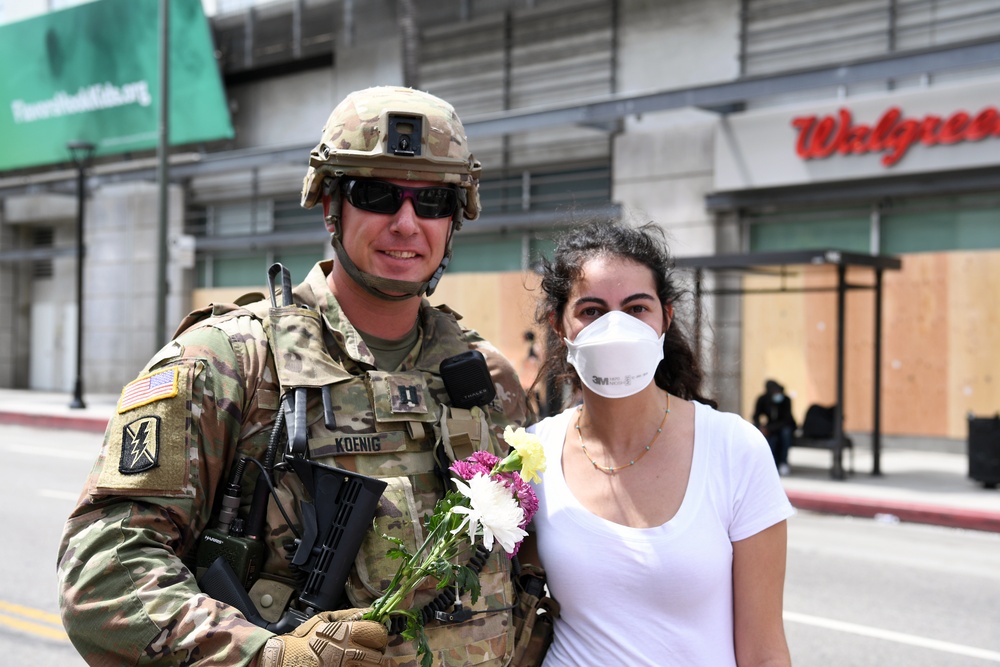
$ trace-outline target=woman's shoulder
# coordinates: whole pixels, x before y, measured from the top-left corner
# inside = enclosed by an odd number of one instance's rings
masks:
[[[744,423],[748,424],[750,423],[739,414],[723,410],[695,400],[690,401],[695,407],[697,416],[702,419],[706,419],[714,423],[733,425],[740,423]]]
[[[539,421],[527,428],[528,431],[536,434],[540,437],[544,438],[546,434],[556,431],[561,432],[565,431],[566,426],[573,413],[577,408],[573,406],[558,413],[545,418]]]
[[[696,401],[691,401],[695,405],[696,423],[696,434],[706,435],[715,440],[723,438],[739,442],[752,441],[763,438],[759,430],[750,422],[738,414],[720,410]]]

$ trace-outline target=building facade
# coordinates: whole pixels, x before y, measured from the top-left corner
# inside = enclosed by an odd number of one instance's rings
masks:
[[[678,256],[818,247],[899,255],[904,270],[887,278],[883,430],[889,435],[959,440],[966,412],[1000,411],[998,302],[986,287],[996,277],[1000,247],[1000,6],[989,0],[853,0],[836,4],[791,0],[366,0],[286,0],[259,2],[205,2],[235,134],[232,140],[175,147],[170,161],[167,329],[191,307],[261,287],[266,266],[279,260],[299,275],[330,251],[318,214],[297,206],[306,157],[334,103],[353,89],[379,84],[409,84],[451,100],[465,121],[473,149],[484,165],[483,218],[462,228],[439,298],[453,304],[515,360],[531,318],[530,295],[512,293],[530,281],[530,269],[560,226],[590,215],[627,215],[663,226]],[[0,302],[11,316],[0,325],[0,385],[68,391],[72,373],[75,198],[71,163],[0,174]],[[154,154],[103,157],[88,172],[83,357],[90,391],[117,391],[170,333],[155,330],[156,183]],[[823,297],[799,294],[705,299],[705,360],[722,406],[745,414],[766,377],[778,377],[796,395],[799,414],[810,403],[831,402]],[[870,329],[849,331],[847,430],[870,429],[870,417],[855,408],[871,398],[864,362]],[[2,21],[56,8],[40,0],[4,0]],[[863,323],[869,305],[851,296],[851,321]],[[804,270],[786,278],[798,284],[816,279]]]

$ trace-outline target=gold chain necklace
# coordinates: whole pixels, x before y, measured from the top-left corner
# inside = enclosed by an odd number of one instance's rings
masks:
[[[595,468],[605,474],[612,475],[625,468],[635,465],[651,448],[661,433],[667,418],[670,412],[670,397],[667,393],[667,401],[662,420],[652,439],[635,459],[631,459],[627,465],[617,466],[604,466],[597,463],[588,451],[582,437],[582,431],[580,427],[580,423],[582,419],[584,406],[581,404],[578,410],[579,413],[575,427],[578,437],[579,443],[584,453]]]

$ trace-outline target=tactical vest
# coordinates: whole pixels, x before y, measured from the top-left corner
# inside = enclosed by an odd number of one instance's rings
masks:
[[[296,305],[272,307],[266,300],[241,307],[213,307],[212,318],[199,323],[232,333],[247,331],[247,317],[254,336],[267,336],[281,394],[304,389],[306,397],[305,418],[309,459],[385,480],[388,485],[380,501],[373,530],[367,532],[345,589],[352,606],[367,607],[385,590],[401,562],[385,557],[390,544],[381,534],[400,539],[412,553],[424,539],[423,519],[443,495],[444,485],[435,468],[435,448],[444,448],[451,459],[462,458],[479,449],[500,453],[487,410],[453,408],[438,370],[442,360],[470,349],[453,315],[425,305],[420,310],[422,334],[406,371],[379,371],[348,356],[317,310]],[[480,573],[481,593],[475,605],[465,593],[462,606],[474,613],[468,621],[454,623],[428,622],[425,628],[435,665],[507,665],[513,648],[512,608],[515,603],[508,557],[496,547]],[[265,619],[276,620],[291,594],[285,583],[295,581],[286,556],[292,536],[273,498],[268,506],[266,543],[269,551],[262,577],[250,593]],[[276,477],[277,494],[287,513],[296,512],[305,493],[295,475],[289,472]],[[393,635],[386,653],[386,665],[419,665],[414,643]],[[413,596],[411,608],[421,608],[440,594],[431,578]],[[329,387],[329,404],[324,406],[323,387]],[[249,504],[250,492],[244,490],[244,505]],[[459,555],[458,562],[470,558],[471,552]],[[238,455],[260,452],[242,448]],[[301,438],[293,429],[290,439]]]

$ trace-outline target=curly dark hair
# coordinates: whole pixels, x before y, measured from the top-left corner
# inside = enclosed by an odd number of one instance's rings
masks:
[[[551,321],[561,322],[573,286],[581,277],[585,263],[596,257],[618,257],[636,262],[649,268],[653,274],[659,300],[665,306],[675,304],[686,293],[677,287],[672,277],[673,261],[662,229],[652,222],[636,227],[619,220],[598,220],[586,222],[558,236],[552,259],[542,258],[540,264],[542,294],[536,312],[536,321],[546,332],[546,358],[537,377],[553,377],[570,382],[576,391],[582,388],[575,370],[566,360],[566,346],[562,338],[551,325]],[[667,331],[664,342],[664,357],[658,366],[654,378],[659,387],[683,399],[692,399],[716,407],[716,401],[702,395],[703,371],[683,328],[677,320],[676,316]]]

